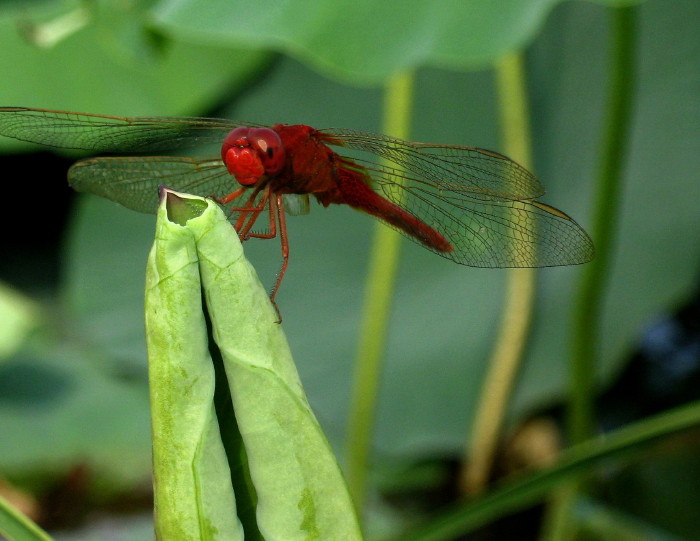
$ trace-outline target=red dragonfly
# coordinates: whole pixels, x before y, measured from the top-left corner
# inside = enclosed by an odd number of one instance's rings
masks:
[[[158,185],[211,198],[229,207],[231,219],[240,239],[281,237],[283,264],[270,296],[273,302],[287,267],[289,252],[284,211],[298,215],[308,212],[310,194],[324,206],[343,203],[374,216],[426,248],[457,263],[477,267],[539,267],[580,264],[591,260],[595,250],[586,232],[567,214],[537,200],[545,191],[537,178],[504,155],[480,148],[410,142],[388,136],[343,129],[317,129],[304,125],[277,124],[270,127],[221,119],[186,117],[121,117],[18,107],[1,107],[0,112],[0,135],[49,146],[111,153],[140,154],[214,143],[221,146],[221,155],[202,158],[160,156],[99,157],[79,161],[68,170],[69,184],[77,190],[98,194],[137,211],[154,213],[158,206]],[[269,211],[269,229],[261,232],[253,229],[261,213]],[[356,157],[342,156],[330,147],[340,147],[361,153]]]

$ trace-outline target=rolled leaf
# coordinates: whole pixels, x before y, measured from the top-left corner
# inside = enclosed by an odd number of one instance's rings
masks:
[[[223,358],[238,426],[247,452],[251,477],[258,497],[257,518],[259,530],[267,541],[362,539],[354,508],[335,457],[306,399],[285,337],[276,312],[250,264],[244,258],[237,235],[220,208],[211,201],[207,210],[187,223],[195,238],[201,279],[216,341]]]
[[[177,197],[171,193],[170,197],[164,197],[157,215],[156,239],[149,257],[146,284],[146,321],[152,425],[155,505],[155,526],[157,538],[164,540],[243,540],[243,530],[238,520],[228,464],[220,436],[213,405],[214,387],[214,370],[208,350],[206,325],[202,308],[201,288],[195,240],[190,230],[172,221],[174,212],[177,222],[186,223],[187,217],[197,215],[202,209],[178,205]]]

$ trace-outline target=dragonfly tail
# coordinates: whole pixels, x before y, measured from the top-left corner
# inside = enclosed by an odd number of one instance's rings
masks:
[[[398,229],[427,247],[436,251],[445,253],[454,251],[454,248],[443,235],[396,204],[382,197],[371,188],[360,172],[339,168],[338,173],[338,188],[343,197],[345,203],[356,209],[361,210],[377,218]]]

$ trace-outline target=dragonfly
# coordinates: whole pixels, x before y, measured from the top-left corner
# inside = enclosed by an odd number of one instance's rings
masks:
[[[275,124],[271,126],[213,118],[185,117],[124,117],[22,107],[0,107],[0,135],[46,146],[124,155],[82,159],[70,167],[67,180],[74,189],[102,196],[138,212],[155,213],[159,204],[158,186],[212,198],[225,207],[242,242],[251,238],[281,238],[282,265],[269,297],[273,302],[288,266],[289,248],[285,214],[308,214],[311,195],[324,207],[341,203],[375,217],[432,252],[465,266],[495,268],[564,266],[585,263],[593,258],[595,248],[585,230],[564,212],[537,200],[546,193],[542,184],[531,172],[500,153],[476,147],[411,142],[385,135],[346,129],[316,129],[306,125]],[[221,147],[219,155],[196,157],[146,154],[214,144]],[[269,215],[266,229],[254,228],[263,212]]]

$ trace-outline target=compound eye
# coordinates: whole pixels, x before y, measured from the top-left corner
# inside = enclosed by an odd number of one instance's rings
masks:
[[[250,147],[248,140],[249,127],[238,127],[228,133],[222,144],[221,156],[224,161],[226,161],[226,156],[229,149],[234,147],[243,148]]]
[[[226,137],[222,145],[221,155],[229,173],[235,177],[239,183],[245,186],[251,186],[257,183],[261,177],[265,176],[265,168],[259,155],[259,151],[252,146],[248,136],[250,128],[246,127],[240,127],[231,131]]]
[[[277,132],[268,128],[249,128],[246,136],[251,147],[257,150],[259,157],[265,169],[265,173],[270,176],[278,174],[282,171],[285,161],[286,154],[284,146]],[[230,138],[236,130],[229,135]]]

